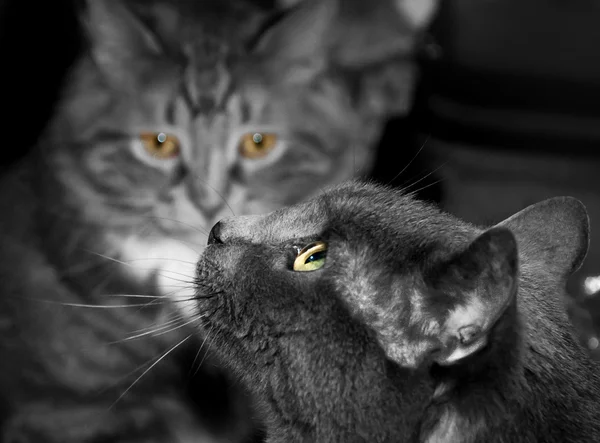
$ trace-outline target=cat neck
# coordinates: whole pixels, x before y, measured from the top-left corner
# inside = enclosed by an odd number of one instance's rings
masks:
[[[434,388],[430,378],[415,371],[402,369],[393,363],[385,360],[378,349],[367,349],[362,353],[350,352],[344,355],[345,351],[331,352],[318,358],[319,362],[303,352],[295,340],[293,348],[280,347],[271,367],[276,369],[264,371],[260,381],[254,378],[248,384],[255,393],[267,432],[269,443],[280,442],[309,442],[320,441],[343,442],[405,441],[407,433],[417,436],[420,422],[433,395]],[[311,366],[319,364],[319,370],[313,371],[316,376],[308,378],[296,375],[297,365]]]

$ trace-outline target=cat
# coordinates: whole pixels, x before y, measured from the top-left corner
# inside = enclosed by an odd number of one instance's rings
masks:
[[[440,443],[505,442],[600,442],[600,369],[576,340],[562,304],[566,278],[580,266],[588,248],[588,216],[582,203],[570,197],[559,197],[536,203],[491,228],[476,227],[400,191],[367,182],[354,181],[333,188],[306,202],[261,216],[224,218],[214,226],[197,267],[195,309],[191,317],[200,331],[209,332],[217,356],[258,400],[268,442],[407,442]]]
[[[87,48],[72,68],[53,116],[34,151],[2,178],[0,193],[0,438],[3,442],[78,442],[120,441],[135,442],[242,441],[256,437],[251,401],[212,360],[174,306],[191,307],[194,267],[211,225],[225,215],[262,213],[308,198],[323,186],[369,170],[377,139],[389,112],[408,105],[414,68],[409,61],[417,37],[431,14],[409,1],[379,1],[386,20],[381,23],[355,17],[352,1],[306,0],[287,10],[276,10],[251,1],[231,0],[175,1],[89,0],[81,14]],[[346,47],[343,36],[354,29],[352,45]]]

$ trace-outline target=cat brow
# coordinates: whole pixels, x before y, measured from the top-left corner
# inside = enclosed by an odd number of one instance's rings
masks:
[[[234,81],[229,82],[225,91],[218,101],[213,97],[201,96],[198,100],[194,100],[193,96],[186,82],[182,79],[179,86],[179,92],[185,104],[188,108],[193,118],[203,115],[207,115],[224,110],[227,102],[228,102],[235,89]],[[174,103],[170,104],[173,109],[167,109],[167,119],[172,118],[168,121],[174,120]]]

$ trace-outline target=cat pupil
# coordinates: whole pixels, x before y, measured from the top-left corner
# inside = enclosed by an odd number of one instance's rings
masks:
[[[315,261],[321,260],[325,258],[325,251],[321,251],[311,255],[312,256],[309,256],[305,262],[305,264],[308,263]]]
[[[263,138],[261,134],[259,133],[255,133],[252,138],[255,144],[260,145],[262,144]]]

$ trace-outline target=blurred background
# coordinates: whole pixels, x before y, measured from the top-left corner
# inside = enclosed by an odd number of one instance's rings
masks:
[[[539,200],[558,195],[569,195],[579,198],[587,206],[592,222],[591,249],[584,265],[569,283],[569,310],[585,345],[600,360],[600,240],[595,239],[600,230],[600,94],[600,2],[591,0],[443,0],[437,16],[421,43],[418,57],[422,70],[413,110],[408,116],[390,121],[378,147],[378,160],[373,176],[380,181],[418,191],[420,197],[438,203],[446,210],[472,222],[484,224],[494,223]],[[6,167],[26,153],[40,135],[56,101],[67,70],[79,52],[81,41],[74,12],[69,1],[0,0],[0,94],[3,110],[0,128],[3,144],[0,167]]]

